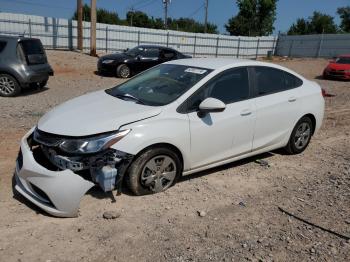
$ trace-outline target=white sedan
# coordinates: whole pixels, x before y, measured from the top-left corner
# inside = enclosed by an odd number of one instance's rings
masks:
[[[137,195],[161,192],[174,185],[181,175],[189,174],[247,157],[283,147],[290,154],[302,153],[308,145],[312,136],[321,126],[324,113],[324,99],[319,85],[286,68],[277,65],[249,60],[223,59],[185,59],[173,61],[156,66],[115,87],[87,94],[69,101],[55,108],[40,119],[38,125],[28,132],[22,140],[15,173],[15,189],[30,201],[54,216],[69,217],[77,215],[80,199],[92,186],[99,185],[105,192],[119,189],[125,179],[131,191]]]

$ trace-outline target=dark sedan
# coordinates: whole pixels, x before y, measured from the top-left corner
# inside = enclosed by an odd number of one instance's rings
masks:
[[[107,73],[111,74],[115,74],[121,78],[127,78],[133,75],[143,71],[156,65],[165,62],[172,60],[187,58],[192,58],[173,49],[167,47],[147,45],[141,45],[134,48],[124,51],[126,52],[120,53],[112,54],[101,57],[98,61],[98,72],[101,74]]]

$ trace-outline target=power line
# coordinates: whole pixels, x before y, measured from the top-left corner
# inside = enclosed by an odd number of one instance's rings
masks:
[[[201,6],[189,15],[188,14],[188,18],[191,18],[197,14],[205,5],[205,4],[204,2]]]

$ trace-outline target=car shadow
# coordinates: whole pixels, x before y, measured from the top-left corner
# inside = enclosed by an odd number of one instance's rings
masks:
[[[94,73],[96,76],[105,77],[113,78],[117,78],[113,73],[109,73],[105,72],[107,73],[102,73],[98,71],[94,71]]]
[[[18,97],[27,96],[38,94],[44,92],[45,92],[50,89],[47,87],[40,88],[36,87],[30,87],[28,88],[22,89],[21,93],[17,95]]]
[[[192,174],[182,176],[179,180],[178,183],[184,182],[187,181],[209,175],[213,173],[214,173],[228,169],[237,167],[242,166],[248,164],[257,160],[265,160],[274,155],[276,154],[272,152],[268,152],[258,155],[257,155],[247,158],[233,162],[222,165],[215,167],[202,171],[197,172]]]

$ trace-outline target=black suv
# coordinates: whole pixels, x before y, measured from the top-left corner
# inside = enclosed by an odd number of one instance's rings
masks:
[[[17,37],[0,35],[0,96],[14,96],[20,93],[21,89],[34,85],[40,87],[44,87],[46,84],[50,75],[53,76],[53,71],[47,60],[46,54],[41,42],[39,39],[29,38],[18,36]]]

